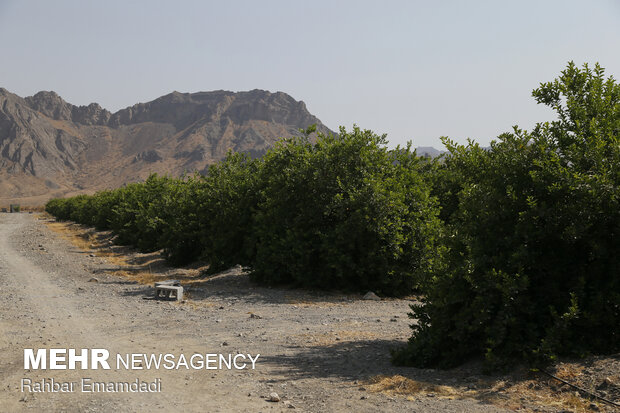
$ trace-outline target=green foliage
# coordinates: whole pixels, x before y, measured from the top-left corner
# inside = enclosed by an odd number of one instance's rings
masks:
[[[252,160],[246,155],[230,153],[223,161],[210,167],[206,176],[177,179],[153,175],[143,183],[134,183],[115,190],[50,201],[45,209],[59,219],[70,220],[114,231],[119,243],[133,245],[144,251],[162,250],[171,263],[179,265],[199,259],[207,259],[213,272],[239,264],[250,269],[253,279],[261,283],[274,284],[284,283],[322,289],[371,290],[385,294],[398,295],[407,294],[436,267],[439,248],[435,244],[441,229],[437,205],[422,176],[423,162],[408,148],[389,151],[385,146],[385,137],[355,128],[350,134],[342,128],[340,136],[321,136],[314,145],[307,138],[314,129],[307,129],[306,136],[282,142],[261,159]]]
[[[315,143],[309,139],[312,127],[300,137],[282,141],[258,160],[231,152],[224,161],[210,167],[207,175],[179,178],[151,176],[145,181],[113,190],[49,201],[45,209],[58,218],[114,231],[119,241],[147,251],[162,249],[169,262],[180,265],[203,258],[214,272],[238,264],[248,268],[253,279],[262,284],[283,284],[314,288],[367,291],[403,296],[418,287],[425,294],[422,303],[412,307],[412,316],[418,320],[407,348],[394,354],[396,362],[421,366],[450,367],[472,357],[485,357],[491,369],[526,360],[542,364],[557,356],[620,351],[620,329],[620,86],[600,68],[578,67],[571,63],[556,81],[542,84],[533,93],[535,100],[556,110],[558,120],[538,125],[530,133],[517,128],[502,135],[485,150],[472,141],[462,146],[443,138],[450,154],[438,160],[419,159],[410,147],[387,150],[385,137],[355,127],[349,132],[342,128],[338,136],[319,135]]]
[[[142,184],[135,183],[113,190],[99,192],[91,196],[81,195],[65,199],[52,199],[46,205],[46,211],[60,220],[71,220],[86,225],[90,225],[102,230],[112,229],[118,236],[117,241],[122,244],[134,245],[143,251],[152,251],[160,248],[160,239],[167,224],[169,216],[176,206],[171,198],[175,193],[174,189],[185,184],[183,180],[179,180],[152,175]]]
[[[253,233],[253,218],[260,193],[261,181],[260,170],[262,166],[262,160],[253,160],[247,155],[236,153],[229,153],[225,160],[210,167],[205,181],[206,185],[205,203],[201,211],[210,217],[209,236],[204,238],[204,257],[211,265],[211,270],[216,271],[239,264],[245,267],[252,267],[255,248]]]
[[[389,152],[385,146],[385,137],[355,128],[349,133],[342,127],[338,136],[319,136],[315,145],[305,137],[284,141],[265,155],[261,172],[262,192],[255,219],[256,254],[251,277],[262,283],[283,283],[315,288],[371,290],[390,295],[406,294],[431,272],[435,263],[436,242],[440,228],[435,201],[431,198],[420,172],[420,160],[412,154],[409,147]]]
[[[171,264],[178,265],[183,265],[199,259],[202,253],[202,238],[206,231],[205,227],[209,217],[201,217],[200,206],[203,202],[204,196],[202,177],[197,175],[182,181],[171,187],[171,192],[166,195],[161,205],[167,204],[165,208],[168,212],[159,241],[159,245],[163,250],[164,255]]]
[[[588,352],[611,352],[620,350],[620,279],[619,275],[620,252],[620,86],[611,79],[605,79],[601,67],[579,69],[571,63],[558,80],[542,85],[532,93],[538,102],[551,106],[560,115],[557,121],[538,125],[530,134],[518,129],[503,135],[486,151],[473,144],[458,146],[446,141],[450,152],[434,179],[441,181],[443,212],[447,225],[446,271],[424,287],[426,295],[422,305],[412,307],[414,317],[419,320],[407,349],[396,354],[396,362],[424,366],[453,366],[472,356],[484,356],[491,368],[499,367],[518,361],[546,362],[558,355],[582,355]]]
[[[217,271],[239,264],[249,267],[251,254],[254,248],[249,238],[252,228],[252,215],[256,206],[259,161],[250,159],[246,154],[230,153],[223,161],[210,167],[206,177],[195,177],[187,181],[185,185],[179,186],[176,194],[172,198],[175,206],[174,213],[168,218],[169,224],[164,232],[161,243],[165,254],[172,263],[184,264],[202,257],[210,263],[210,271]]]

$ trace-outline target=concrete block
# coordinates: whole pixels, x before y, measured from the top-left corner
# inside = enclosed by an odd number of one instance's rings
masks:
[[[183,300],[183,286],[165,285],[155,285],[155,298],[165,298],[167,299],[176,298],[177,302]]]

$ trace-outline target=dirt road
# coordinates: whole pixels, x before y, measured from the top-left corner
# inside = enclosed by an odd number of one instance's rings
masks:
[[[396,368],[389,364],[389,349],[405,342],[410,333],[406,316],[410,300],[365,301],[355,297],[255,287],[237,270],[207,280],[192,292],[186,303],[150,301],[151,288],[111,274],[115,269],[113,263],[77,248],[48,229],[35,214],[0,214],[0,411],[132,411],[222,411],[279,411],[294,406],[297,411],[341,411],[370,412],[435,411],[439,412],[500,411],[496,407],[471,398],[446,398],[427,389],[413,398],[372,391],[377,375],[399,375],[431,385],[467,386],[467,371],[461,374]],[[133,353],[186,355],[211,353],[260,355],[253,370],[159,369],[141,370],[111,369],[105,370],[24,370],[24,348],[105,348],[113,355]],[[103,382],[161,381],[161,393],[82,393],[78,387],[75,392],[59,393],[22,391],[21,384],[24,377],[36,381],[53,378],[56,382],[80,382],[83,377]],[[279,394],[281,401],[272,403],[266,399],[272,391]]]

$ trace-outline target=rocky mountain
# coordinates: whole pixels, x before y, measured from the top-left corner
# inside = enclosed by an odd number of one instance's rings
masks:
[[[444,150],[440,150],[436,149],[433,147],[423,147],[421,146],[416,148],[416,151],[417,155],[422,156],[433,158],[440,156],[446,153],[446,151]]]
[[[298,134],[298,130],[316,124],[319,131],[326,133],[332,132],[306,109],[305,104],[282,92],[272,93],[261,90],[242,92],[219,91],[192,93],[174,92],[147,103],[141,103],[112,113],[95,103],[85,106],[72,105],[53,92],[40,92],[24,99],[0,87],[0,204],[19,202],[26,204],[41,204],[51,197],[69,195],[120,186],[125,183],[142,180],[154,172],[176,176],[186,172],[203,171],[210,164],[223,158],[229,150],[249,153],[258,157],[281,137],[288,137]]]

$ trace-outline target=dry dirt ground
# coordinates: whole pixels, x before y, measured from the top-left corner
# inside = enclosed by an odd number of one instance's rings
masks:
[[[511,410],[536,411],[613,411],[611,406],[586,399],[567,386],[547,378],[530,375],[524,368],[503,376],[484,376],[475,362],[450,371],[393,367],[389,361],[389,350],[405,343],[410,334],[407,310],[414,299],[361,300],[361,296],[257,287],[237,268],[207,278],[199,265],[178,269],[166,267],[157,253],[142,254],[112,244],[112,236],[71,224],[57,223],[39,214],[0,214],[0,411],[84,411],[101,412],[148,411],[225,412],[232,411],[389,412],[491,412]],[[144,353],[202,354],[209,353],[260,355],[254,370],[187,370],[124,370],[63,370],[24,370],[23,348],[106,348],[111,354]],[[21,379],[39,380],[52,378],[58,382],[78,382],[84,377],[99,381],[162,380],[160,393],[62,393],[21,392]],[[557,375],[618,401],[620,357],[607,357],[577,363],[563,362],[552,369]],[[153,300],[152,282],[169,278],[181,279],[187,293],[185,302]],[[269,394],[276,392],[281,399],[277,402],[269,401]]]

